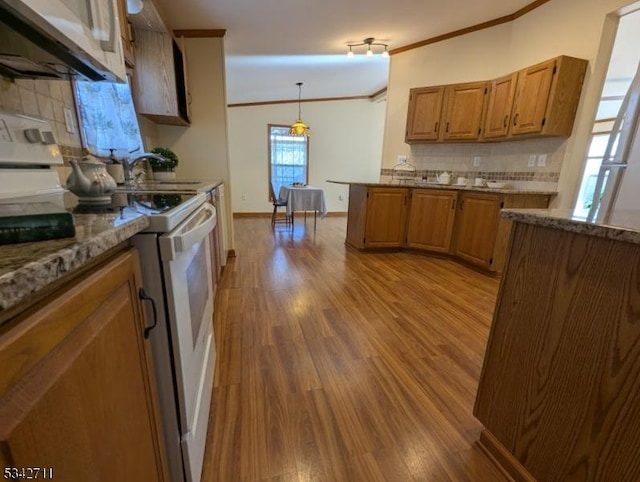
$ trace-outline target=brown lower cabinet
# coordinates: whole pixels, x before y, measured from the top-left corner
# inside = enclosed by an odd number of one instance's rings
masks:
[[[130,247],[88,274],[63,285],[50,296],[7,323],[0,333],[0,463],[4,467],[38,467],[52,470],[54,479],[70,481],[91,480],[131,480],[168,481],[162,438],[149,343],[144,336],[146,321],[139,298],[140,276],[137,251]]]
[[[421,189],[411,191],[411,197],[406,240],[406,247],[444,253],[450,253],[458,197],[458,193],[454,191]]]
[[[463,191],[431,188],[379,187],[368,185],[350,185],[350,192],[346,243],[358,249],[395,248],[409,248],[426,252],[450,254],[467,263],[492,272],[501,272],[505,261],[505,255],[510,234],[511,222],[501,218],[499,213],[502,208],[547,208],[550,200],[550,195],[521,193],[507,194],[482,191]]]

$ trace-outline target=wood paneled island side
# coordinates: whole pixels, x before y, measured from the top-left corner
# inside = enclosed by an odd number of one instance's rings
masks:
[[[514,222],[511,243],[498,297],[473,414],[486,426],[478,444],[515,480],[563,481],[567,480],[606,481],[640,480],[640,211],[615,213],[604,223],[587,222],[573,216],[571,212],[555,210],[503,211],[502,216]]]

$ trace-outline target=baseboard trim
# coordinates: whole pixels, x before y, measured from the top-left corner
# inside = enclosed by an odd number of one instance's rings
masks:
[[[272,214],[271,212],[233,212],[233,218],[271,218]],[[329,212],[326,217],[346,217],[348,213],[346,212]],[[299,219],[299,215],[303,215],[303,212],[296,212],[295,217]],[[307,211],[307,213],[312,215],[314,211]]]
[[[487,430],[484,430],[480,435],[479,440],[476,442],[478,446],[498,469],[504,475],[510,480],[516,482],[536,482],[536,480],[518,460],[504,446],[496,437]]]

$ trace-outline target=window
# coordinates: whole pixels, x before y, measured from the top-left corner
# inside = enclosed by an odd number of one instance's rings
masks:
[[[137,118],[132,99],[129,84],[123,83],[75,81],[74,88],[82,133],[83,145],[94,155],[105,157],[109,156],[112,149],[117,158],[128,157],[131,152],[142,152],[143,145]]]
[[[276,197],[278,193],[281,185],[297,182],[307,184],[308,182],[308,146],[309,138],[302,136],[289,136],[289,126],[275,125],[269,124],[269,182],[272,184]]]

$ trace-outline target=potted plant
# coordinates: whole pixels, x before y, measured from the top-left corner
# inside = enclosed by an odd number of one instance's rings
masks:
[[[171,179],[175,178],[175,168],[178,164],[179,161],[177,155],[170,149],[162,147],[156,147],[151,150],[152,153],[159,154],[164,159],[148,158],[149,164],[153,172],[154,179]]]

